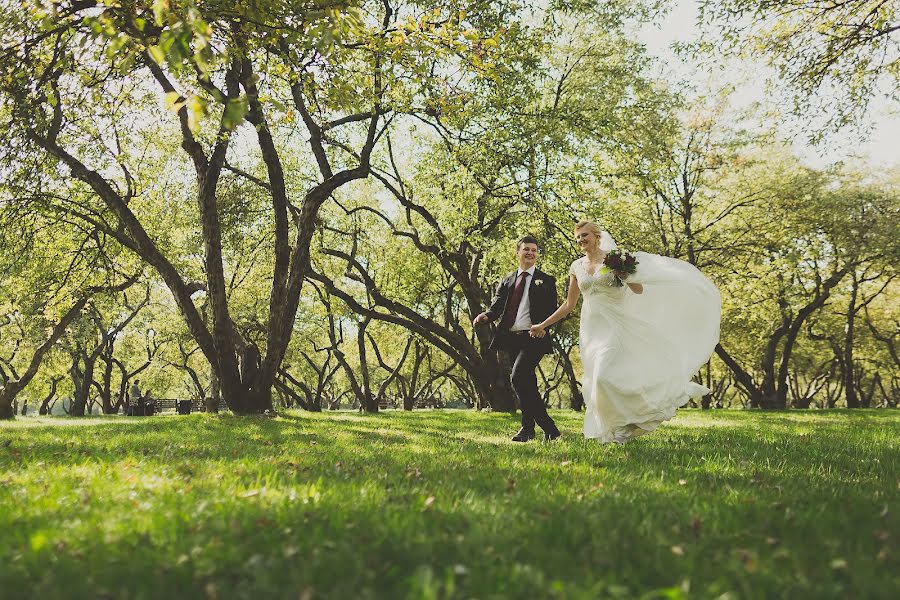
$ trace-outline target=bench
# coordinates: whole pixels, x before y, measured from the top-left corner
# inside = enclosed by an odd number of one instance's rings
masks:
[[[195,399],[188,400],[165,398],[153,399],[154,413],[171,412],[175,412],[178,414],[189,414],[197,412],[206,412],[206,405],[204,401]],[[140,410],[133,410],[129,413],[127,410],[125,414],[141,415]],[[226,409],[220,401],[219,410]],[[148,413],[145,410],[144,414],[154,414]],[[140,405],[133,408],[138,409]]]

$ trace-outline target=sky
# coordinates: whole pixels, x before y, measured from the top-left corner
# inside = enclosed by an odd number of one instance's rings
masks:
[[[803,136],[794,136],[794,149],[804,162],[815,168],[823,168],[839,161],[853,161],[858,160],[880,169],[900,168],[900,105],[879,98],[873,101],[863,120],[872,124],[871,133],[863,139],[849,131],[829,135],[821,144],[811,146]],[[696,65],[686,63],[671,50],[671,45],[676,42],[687,42],[695,40],[698,35],[696,20],[698,13],[698,4],[696,0],[671,0],[672,7],[662,23],[642,27],[637,34],[650,53],[660,59],[659,70],[665,69],[667,75],[680,74],[692,80],[701,80]],[[762,77],[748,77],[748,73],[758,73],[762,70],[751,64],[745,63],[732,72],[735,80],[727,83],[739,83],[734,102],[741,103],[764,100],[764,87],[758,83]],[[787,121],[780,128],[786,134],[798,123]]]

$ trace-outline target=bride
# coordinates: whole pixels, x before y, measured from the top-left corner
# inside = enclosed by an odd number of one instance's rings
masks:
[[[710,391],[690,379],[709,358],[719,340],[721,302],[718,290],[699,270],[687,262],[644,252],[635,253],[638,262],[635,274],[613,273],[602,267],[606,254],[617,247],[609,234],[588,220],[576,224],[575,238],[585,256],[572,263],[567,298],[553,314],[531,328],[531,336],[544,337],[546,328],[562,319],[574,309],[582,292],[584,296],[580,326],[580,352],[584,370],[583,391],[586,405],[584,436],[606,442],[624,442],[654,430],[663,422],[673,417],[677,407]],[[615,277],[627,283],[618,287]]]

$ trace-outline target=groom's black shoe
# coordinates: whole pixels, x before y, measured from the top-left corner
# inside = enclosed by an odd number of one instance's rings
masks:
[[[550,442],[559,439],[561,434],[560,431],[556,430],[558,431],[547,433],[549,432],[544,432],[544,442]]]
[[[519,432],[512,437],[512,441],[519,442],[526,442],[535,438],[535,434],[534,431],[527,431],[523,429],[520,429]]]

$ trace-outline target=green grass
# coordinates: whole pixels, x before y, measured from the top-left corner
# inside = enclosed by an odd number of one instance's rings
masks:
[[[900,504],[900,412],[852,411],[768,413],[733,411],[684,411],[657,432],[624,445],[600,445],[580,438],[580,414],[554,412],[566,438],[555,444],[509,442],[517,422],[507,415],[455,411],[391,412],[376,415],[287,413],[276,419],[200,415],[141,418],[25,419],[0,424],[0,598],[484,598],[900,598],[898,547]]]

